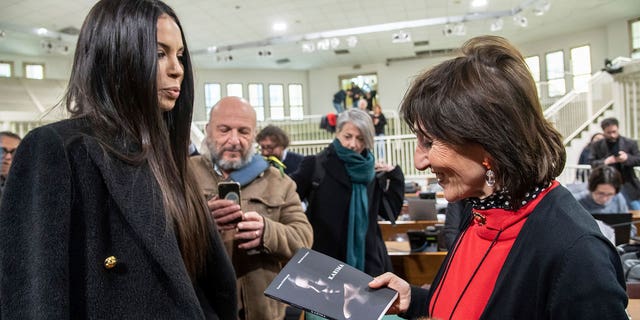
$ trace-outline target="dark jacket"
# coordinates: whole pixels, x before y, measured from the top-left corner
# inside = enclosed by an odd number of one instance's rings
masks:
[[[304,155],[288,150],[287,151],[286,156],[283,162],[283,163],[286,167],[287,168],[283,171],[287,174],[290,175],[294,172],[299,168],[300,164],[304,158]]]
[[[63,121],[32,130],[22,142],[14,160],[0,210],[0,317],[6,319],[101,319],[114,317],[133,319],[201,319],[231,319],[236,317],[236,296],[235,275],[219,235],[212,224],[211,245],[206,273],[193,285],[185,268],[172,227],[167,227],[161,193],[148,165],[129,165],[105,152],[93,136],[89,123],[82,118]],[[110,255],[117,258],[116,266],[108,270],[103,263]]]
[[[637,141],[635,140],[620,136],[618,143],[617,150],[627,152],[628,158],[624,163],[612,165],[620,171],[624,183],[622,191],[627,196],[629,200],[640,200],[640,181],[634,171],[634,166],[640,166],[640,154]],[[611,153],[607,144],[607,139],[602,139],[592,144],[591,152],[589,157],[592,167],[603,165],[604,161]]]
[[[314,238],[313,249],[342,261],[346,261],[347,230],[349,213],[349,206],[352,190],[352,186],[343,162],[338,157],[333,146],[329,145],[320,155],[307,156],[301,164],[299,170],[291,176],[297,184],[297,191],[301,199],[307,199],[313,190],[313,199],[309,199],[309,205],[306,211],[314,231]],[[404,193],[404,176],[400,167],[396,166],[394,170],[385,174],[377,175],[368,186],[369,212],[369,224],[366,238],[365,253],[365,272],[374,277],[392,269],[391,263],[377,222],[379,214],[383,209],[383,196],[387,199],[396,218],[401,209]],[[324,176],[317,188],[312,187],[316,157],[324,158],[322,165],[325,171]]]
[[[595,221],[577,202],[570,192],[562,186],[557,186],[544,197],[527,219],[504,263],[498,277],[494,288],[480,319],[628,319],[625,310],[627,303],[624,278],[620,258],[612,244],[601,234]],[[413,286],[410,308],[405,316],[412,319],[420,315],[426,315],[429,300],[428,291]],[[451,257],[447,255],[431,287],[436,288],[441,280],[442,274]]]

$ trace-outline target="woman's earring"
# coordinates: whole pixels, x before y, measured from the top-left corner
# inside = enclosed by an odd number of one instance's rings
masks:
[[[492,169],[491,171],[491,167],[488,162],[486,160],[481,163],[487,168],[487,171],[485,173],[485,179],[487,186],[492,187],[495,185],[495,173]]]

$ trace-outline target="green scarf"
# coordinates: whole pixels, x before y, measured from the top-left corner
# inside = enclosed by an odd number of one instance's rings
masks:
[[[349,207],[348,232],[346,263],[360,270],[364,271],[365,261],[365,240],[368,228],[369,213],[367,189],[369,182],[373,180],[375,174],[374,169],[374,158],[372,154],[369,150],[365,150],[365,156],[342,146],[337,137],[332,143],[338,156],[344,163],[352,184],[352,192]]]

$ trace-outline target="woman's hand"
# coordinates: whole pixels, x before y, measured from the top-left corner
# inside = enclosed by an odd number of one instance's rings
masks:
[[[385,286],[394,290],[398,292],[398,298],[394,301],[392,305],[387,312],[387,314],[397,314],[406,312],[409,306],[411,298],[411,287],[407,282],[391,272],[387,272],[375,278],[369,283],[369,287],[376,289],[378,288],[385,287]]]
[[[390,172],[390,171],[394,170],[395,166],[391,164],[388,164],[382,161],[378,162],[376,162],[374,166],[374,169],[376,173],[381,172]]]

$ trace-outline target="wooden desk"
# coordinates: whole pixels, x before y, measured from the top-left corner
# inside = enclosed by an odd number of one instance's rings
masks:
[[[411,284],[419,286],[432,283],[447,253],[448,252],[427,252],[411,253],[408,241],[401,242],[391,241],[386,241],[385,243],[392,261],[394,273],[401,277]]]
[[[379,221],[378,223],[381,230],[382,237],[384,241],[396,241],[396,234],[406,234],[408,230],[424,230],[428,226],[432,226],[440,222],[433,220],[423,220],[421,221],[396,221],[396,225],[392,225],[389,221]]]
[[[640,299],[629,299],[628,302],[627,311],[631,319],[640,319]]]

